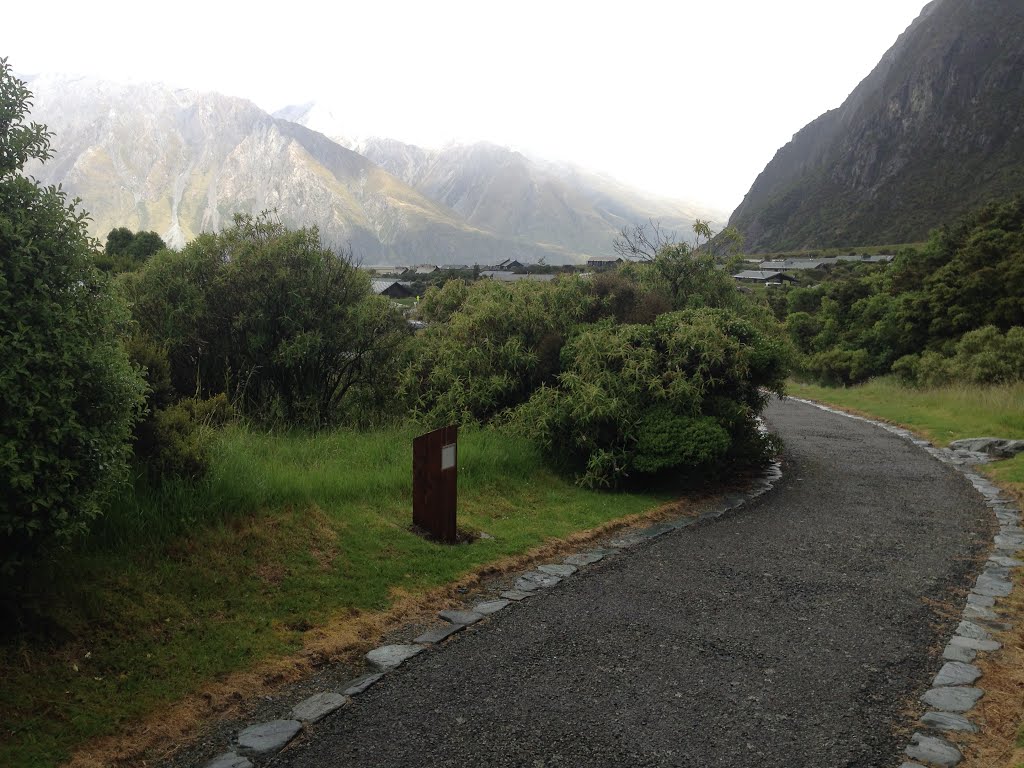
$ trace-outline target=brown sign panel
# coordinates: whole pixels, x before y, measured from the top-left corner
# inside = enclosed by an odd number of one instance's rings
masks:
[[[457,427],[453,425],[432,431],[413,439],[413,523],[441,541],[452,543],[457,542],[456,513],[457,489]]]

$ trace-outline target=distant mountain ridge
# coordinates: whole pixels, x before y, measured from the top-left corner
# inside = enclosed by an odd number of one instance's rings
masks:
[[[686,235],[695,218],[723,221],[721,212],[696,203],[671,200],[648,195],[612,179],[565,164],[543,161],[492,143],[455,144],[432,150],[386,138],[355,138],[345,133],[341,110],[314,102],[286,107],[274,115],[306,125],[355,150],[428,197],[453,209],[472,225],[507,237],[518,238],[591,253],[608,253],[612,237],[625,226],[653,219],[660,221],[664,229]]]
[[[419,183],[421,167],[403,169],[383,150],[384,140],[374,140],[376,161],[294,121],[270,115],[244,99],[153,85],[123,85],[87,79],[40,76],[28,81],[36,102],[32,116],[55,133],[53,160],[27,169],[44,183],[59,183],[90,212],[92,232],[100,238],[117,226],[156,231],[177,248],[202,231],[218,230],[235,214],[274,209],[289,226],[316,225],[331,245],[349,245],[364,263],[488,263],[510,258],[556,262],[584,260],[588,254],[609,252],[619,219],[593,212],[599,196],[557,191],[538,202],[522,189],[497,201],[483,194],[481,201],[502,214],[480,215],[462,205],[467,195],[447,194],[434,182]],[[482,186],[497,189],[503,182],[502,152],[489,161],[484,150],[470,150]],[[673,207],[652,200],[649,211],[612,196],[613,202],[641,219]],[[417,161],[430,153],[405,145]],[[520,174],[534,173],[528,163]]]
[[[1024,5],[1018,0],[932,0],[840,107],[824,114],[798,132],[761,173],[728,222],[744,235],[747,248],[754,252],[918,241],[930,230],[984,200],[1024,192]]]

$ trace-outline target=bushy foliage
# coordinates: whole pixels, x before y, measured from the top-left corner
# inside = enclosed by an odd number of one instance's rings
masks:
[[[954,382],[963,382],[981,385],[1009,383],[1024,380],[1024,327],[1016,326],[1003,333],[993,326],[987,326],[964,334],[955,346],[953,354],[949,356],[933,351],[903,357],[894,364],[893,372],[902,383],[922,387],[942,386]]]
[[[965,361],[940,364],[936,361],[952,357],[958,341],[971,332],[989,326],[1001,334],[1024,324],[1024,197],[1011,202],[988,205],[935,232],[922,251],[903,250],[888,268],[855,273],[814,287],[789,290],[787,328],[796,347],[803,353],[802,367],[807,374],[826,383],[855,383],[894,370],[907,380],[934,380],[947,375],[972,381],[984,378],[977,371],[988,370],[994,376],[1006,375],[982,362],[973,374]]]
[[[101,269],[111,272],[122,272],[135,270],[142,266],[148,258],[167,247],[164,241],[155,231],[141,231],[134,234],[129,228],[121,227],[113,230],[108,234],[103,253],[97,255],[97,264]]]
[[[521,282],[507,283],[485,280],[467,286],[450,282],[442,290],[431,289],[423,300],[431,317],[442,318],[420,335],[404,374],[403,385],[415,411],[429,424],[481,422],[528,399],[538,386],[553,379],[560,369],[559,354],[567,335],[587,315],[594,302],[586,283],[578,278],[565,278],[550,282]]]
[[[751,447],[761,444],[755,418],[766,404],[767,390],[781,391],[787,370],[785,345],[727,309],[700,309],[661,314],[651,325],[617,324],[607,320],[582,329],[562,349],[562,371],[553,385],[541,387],[512,417],[512,428],[538,442],[551,458],[579,474],[580,482],[593,486],[613,486],[634,475],[700,467],[730,457],[734,448],[750,459]]]
[[[387,299],[371,294],[368,279],[353,266],[349,258],[324,248],[315,229],[290,230],[267,217],[236,216],[234,226],[220,233],[200,235],[180,252],[163,251],[155,255],[138,274],[125,277],[140,331],[167,351],[171,380],[178,396],[212,397],[224,393],[249,418],[317,427],[341,421],[350,402],[360,399],[366,403],[382,391],[393,393],[397,359],[409,332],[403,318]]]
[[[0,568],[10,571],[42,546],[69,541],[100,513],[103,500],[125,478],[132,428],[142,406],[144,383],[129,361],[122,342],[129,318],[124,302],[94,265],[94,243],[87,235],[84,213],[57,188],[44,187],[20,174],[23,165],[29,158],[48,159],[49,136],[44,126],[26,122],[31,96],[24,83],[12,76],[6,59],[0,59],[0,264],[0,436]]]

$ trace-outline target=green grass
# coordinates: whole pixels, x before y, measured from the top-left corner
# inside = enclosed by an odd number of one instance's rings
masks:
[[[81,552],[34,574],[35,628],[0,646],[0,765],[21,768],[55,765],[86,740],[110,733],[228,673],[302,648],[304,631],[354,611],[387,609],[396,594],[416,594],[451,581],[487,563],[530,550],[548,540],[655,507],[663,496],[598,493],[581,489],[548,471],[531,445],[486,431],[464,431],[459,440],[459,525],[465,529],[485,531],[495,538],[457,546],[433,544],[411,533],[411,427],[364,433],[268,435],[233,427],[220,437],[211,477],[199,487],[171,483],[158,492],[141,485],[116,504]]]
[[[919,389],[904,387],[891,378],[879,378],[862,385],[845,388],[834,388],[791,382],[787,387],[788,394],[850,409],[907,427],[942,447],[957,439],[986,436],[1015,439],[1024,439],[1024,383],[987,387],[966,385]],[[982,470],[1024,498],[1024,453],[1010,459],[983,466]]]

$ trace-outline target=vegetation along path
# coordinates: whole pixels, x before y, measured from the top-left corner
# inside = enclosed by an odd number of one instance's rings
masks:
[[[942,606],[953,602],[959,614],[969,576],[977,572],[990,538],[990,512],[964,478],[908,442],[871,426],[791,401],[771,405],[766,418],[786,442],[783,478],[773,491],[713,523],[677,532],[604,561],[534,598],[494,615],[439,650],[416,657],[264,766],[742,766],[896,766],[907,736],[900,728],[940,665],[941,645],[956,621]]]

